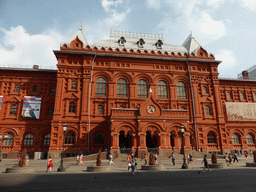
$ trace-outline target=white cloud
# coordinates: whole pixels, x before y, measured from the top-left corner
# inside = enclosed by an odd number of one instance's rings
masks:
[[[161,5],[161,1],[159,0],[147,0],[146,4],[147,4],[148,7],[156,9],[159,9]]]
[[[127,15],[129,14],[130,10],[131,9],[123,4],[126,3],[122,0],[115,0],[117,1],[109,0],[102,0],[101,4],[105,11],[108,13],[108,17],[104,20],[105,24],[106,24],[109,26],[119,25],[121,23],[125,20]]]
[[[222,21],[214,21],[211,16],[207,13],[203,13],[200,19],[192,18],[191,19],[192,22],[189,24],[194,23],[194,26],[191,26],[190,24],[190,27],[194,28],[195,25],[197,27],[199,31],[205,35],[210,36],[210,38],[215,39],[216,39],[225,35],[225,27]]]
[[[107,0],[102,0],[101,4],[105,11],[107,12],[111,12],[112,10],[111,6],[112,7],[118,7],[116,6],[120,5],[124,3],[123,0],[117,0],[115,1],[111,0],[113,1]]]
[[[244,6],[245,6],[252,10],[256,10],[256,1],[254,0],[243,0]]]
[[[222,61],[219,66],[218,71],[219,69],[220,76],[223,76],[220,74],[225,74],[225,77],[228,77],[227,72],[229,70],[233,68],[236,63],[236,59],[233,53],[231,52],[233,51],[227,50],[219,50],[217,54],[215,55],[215,59],[218,60]],[[231,78],[233,75],[232,71],[231,70],[229,74]]]
[[[57,61],[53,52],[54,49],[59,49],[60,43],[65,38],[61,34],[55,31],[50,30],[45,34],[30,35],[26,31],[22,26],[16,26],[18,27],[13,27],[9,30],[3,29],[0,30],[4,33],[4,39],[3,44],[0,49],[0,65],[8,67],[31,67],[34,65],[39,65],[40,68],[56,68]]]

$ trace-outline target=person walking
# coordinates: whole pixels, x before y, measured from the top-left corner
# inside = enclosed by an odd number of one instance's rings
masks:
[[[209,172],[210,170],[208,165],[207,156],[208,155],[204,155],[204,156],[203,160],[201,164],[204,163],[204,168],[203,172],[205,172],[205,168],[208,168]]]
[[[155,164],[158,164],[158,160],[157,162],[158,157],[157,152],[154,156],[155,160]]]
[[[83,154],[81,154],[80,157],[80,161],[79,165],[83,165]]]
[[[51,156],[49,156],[48,161],[47,168],[46,172],[48,172],[48,169],[50,174],[51,172],[51,168],[53,168]]]
[[[236,160],[238,164],[237,152],[234,153],[234,157],[233,164]]]
[[[111,153],[109,155],[109,162],[111,167],[111,164],[115,164],[113,161],[113,157]]]
[[[78,153],[77,158],[77,165],[80,165],[80,157]]]
[[[248,155],[247,151],[244,151],[245,160],[247,160]]]
[[[138,171],[136,159],[134,157],[135,165],[135,169],[139,175],[139,171]]]
[[[188,154],[187,159],[189,165],[190,159],[190,154]]]
[[[172,154],[172,162],[174,166],[175,164],[175,156],[173,152]]]
[[[25,165],[28,166],[29,164],[29,157],[30,156],[26,155]]]
[[[189,154],[190,158],[190,161],[193,165],[193,161],[192,156],[193,155]]]
[[[17,160],[19,163],[20,159],[20,152],[17,157]]]
[[[134,175],[135,165],[135,159],[132,159],[131,166],[132,170],[131,174]]]
[[[229,154],[228,156],[229,164],[233,166],[232,157],[230,153]]]
[[[242,156],[242,147],[240,150],[240,156]]]
[[[225,159],[227,166],[229,166],[229,162],[228,155],[229,154],[225,153]]]
[[[145,166],[147,163],[147,155],[145,153],[144,156]]]
[[[251,148],[249,152],[250,156],[252,156],[252,152]]]

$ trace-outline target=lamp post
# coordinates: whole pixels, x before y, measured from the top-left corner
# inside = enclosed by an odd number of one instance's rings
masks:
[[[8,134],[4,134],[6,135],[2,138],[2,134],[0,134],[1,145],[1,149],[0,153],[1,153],[0,157],[0,161],[2,161],[2,150],[3,142],[7,137],[8,139]]]
[[[65,137],[65,133],[67,129],[67,125],[65,122],[63,125],[63,133],[64,131],[63,140],[63,144],[61,156],[61,162],[60,167],[56,170],[59,172],[64,172],[65,170],[65,168],[63,166],[64,153],[64,149]]]
[[[185,151],[184,142],[185,144],[184,139],[184,133],[185,127],[186,126],[182,125],[180,127],[182,135],[183,150],[183,154],[184,154],[183,158],[183,162],[182,169],[188,169],[188,165],[186,163]]]

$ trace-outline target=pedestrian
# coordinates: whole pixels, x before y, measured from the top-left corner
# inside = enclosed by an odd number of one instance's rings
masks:
[[[240,154],[242,157],[242,147],[240,150]]]
[[[229,166],[229,162],[228,155],[229,154],[225,153],[225,159],[227,166]]]
[[[145,166],[147,163],[147,155],[145,153],[144,156]]]
[[[132,159],[131,166],[132,170],[131,174],[134,175],[135,165],[135,159]]]
[[[29,157],[30,156],[26,155],[25,165],[28,166],[29,164]]]
[[[190,157],[190,162],[193,163],[192,155],[190,154],[189,153]]]
[[[77,165],[80,165],[80,157],[78,153],[77,158]]]
[[[111,164],[115,164],[113,161],[113,157],[111,153],[109,155],[109,162],[111,167]]]
[[[189,153],[187,159],[189,165],[190,159],[190,155]]]
[[[51,156],[49,156],[48,161],[47,168],[46,172],[48,172],[48,169],[50,174],[51,172],[51,168],[53,168]]]
[[[209,168],[208,169],[210,172],[207,159],[207,155],[204,155],[204,156],[203,160],[201,164],[204,163],[204,168],[203,172],[205,172],[205,168]]]
[[[20,159],[20,152],[17,157],[17,160],[19,163]]]
[[[248,154],[247,151],[244,151],[244,154],[246,161],[247,159]]]
[[[233,164],[236,160],[238,164],[237,152],[234,153],[234,157]]]
[[[232,157],[230,153],[229,152],[228,158],[229,160],[229,164],[233,166]]]
[[[157,152],[154,156],[155,160],[155,164],[158,164],[157,157],[158,159]]]
[[[252,150],[250,148],[249,154],[250,152],[250,156],[252,156]]]
[[[174,166],[175,164],[175,156],[173,152],[172,154],[172,162]]]
[[[83,154],[81,154],[80,157],[80,161],[79,165],[83,165]]]

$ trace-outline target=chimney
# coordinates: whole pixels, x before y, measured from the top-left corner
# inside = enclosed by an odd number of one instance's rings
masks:
[[[249,79],[249,76],[248,71],[243,71],[242,73],[243,79]]]
[[[37,65],[33,65],[33,69],[39,69],[39,66]]]

